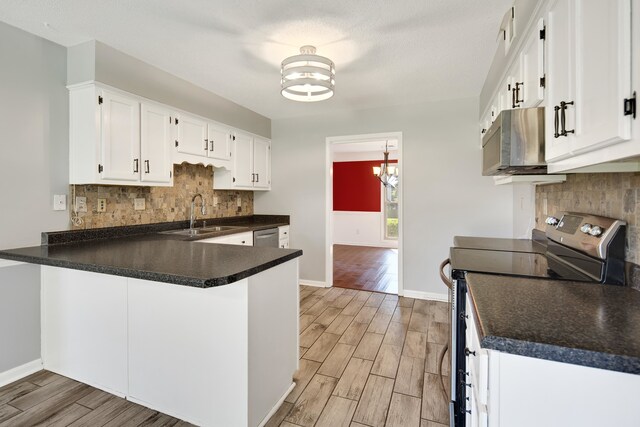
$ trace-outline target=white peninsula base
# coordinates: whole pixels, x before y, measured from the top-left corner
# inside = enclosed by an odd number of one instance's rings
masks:
[[[259,426],[264,424],[285,398],[292,386],[292,378],[298,363],[298,260],[292,260],[232,284],[205,289],[54,267],[42,266],[42,360],[46,369],[91,385],[151,408],[201,426]]]

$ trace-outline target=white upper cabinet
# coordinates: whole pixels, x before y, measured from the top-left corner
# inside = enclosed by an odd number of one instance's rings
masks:
[[[270,186],[270,141],[255,136],[253,146],[253,186],[259,188],[268,189]]]
[[[202,156],[207,156],[208,147],[207,130],[207,122],[196,117],[186,114],[180,114],[177,119],[177,127],[176,152],[181,153]]]
[[[232,140],[231,157],[233,166],[229,169],[216,169],[214,173],[214,189],[236,189],[259,190],[269,190],[271,185],[270,167],[271,161],[271,144],[269,140],[257,136],[253,136],[242,132],[236,132],[233,136]]]
[[[253,138],[249,135],[241,133],[236,133],[233,138],[234,153],[233,156],[233,180],[234,187],[253,187]],[[215,173],[214,175],[214,186],[215,184]]]
[[[546,83],[544,69],[544,44],[546,35],[546,31],[544,26],[544,22],[541,18],[536,26],[530,33],[523,47],[520,57],[520,65],[521,73],[514,89],[516,92],[515,97],[518,105],[525,108],[538,106],[544,98],[544,88]]]
[[[624,106],[625,98],[631,97],[631,15],[630,0],[597,1],[593,0],[558,0],[553,2],[548,16],[549,54],[548,67],[549,101],[547,105],[547,162],[561,160],[629,140],[631,136],[631,116],[625,115]],[[597,159],[589,164],[600,163]]]
[[[572,60],[572,53],[575,49],[572,34],[572,25],[571,12],[576,0],[555,0],[551,4],[547,20],[546,36],[547,40],[548,75],[546,76],[547,96],[547,103],[545,111],[545,146],[547,162],[571,156],[571,142],[574,138],[574,128],[575,124],[574,115],[575,109],[572,103],[575,98],[575,92],[572,83],[575,72],[575,64]]]
[[[546,0],[538,2],[527,28],[520,32],[524,38],[516,43],[518,51],[510,55],[503,80],[494,90],[494,96],[480,118],[480,129],[486,128],[487,112],[492,112],[491,122],[503,108],[524,108],[541,106],[545,108],[545,154],[549,173],[604,171],[640,171],[640,124],[634,117],[636,100],[635,95],[640,78],[638,73],[631,72],[640,61],[640,31],[631,31],[632,27],[640,27],[640,8],[631,8],[631,0]],[[509,105],[505,106],[505,85],[511,91]]]
[[[576,67],[575,82],[575,126],[576,132],[575,145],[572,151],[576,154],[599,147],[627,140],[631,137],[631,117],[624,115],[624,99],[631,96],[631,9],[630,0],[576,0],[574,16],[576,41],[575,48]]]
[[[141,181],[151,183],[171,183],[173,164],[171,158],[171,145],[173,141],[173,113],[165,107],[157,104],[146,102],[141,102],[141,141],[140,146],[142,163],[141,164],[142,171],[140,177]]]
[[[69,86],[70,100],[70,175],[70,184],[134,185],[143,186],[173,186],[173,164],[185,162],[215,167],[214,189],[270,190],[270,141],[233,128],[111,87],[97,82]]]
[[[130,181],[139,181],[140,173],[140,105],[137,100],[104,90],[102,90],[98,100],[101,117],[101,138],[102,178],[107,180]]]
[[[232,136],[232,132],[228,128],[211,123],[207,123],[207,138],[208,146],[207,155],[212,158],[226,160],[230,159],[231,154],[230,147]]]
[[[145,102],[141,103],[140,99],[117,90],[90,83],[70,87],[70,184],[147,185],[161,186],[172,185],[172,180],[170,174],[172,166],[170,155],[171,127],[168,114],[162,108]]]

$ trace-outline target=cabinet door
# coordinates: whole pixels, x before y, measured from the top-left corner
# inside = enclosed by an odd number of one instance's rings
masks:
[[[513,65],[509,71],[507,79],[506,92],[506,98],[505,100],[507,104],[505,109],[513,109],[522,107],[522,101],[521,96],[522,90],[518,91],[515,86],[520,87],[523,85],[521,69],[520,65],[520,61],[514,61]]]
[[[207,155],[208,148],[207,143],[207,124],[206,122],[195,117],[184,114],[178,117],[178,144],[177,151],[181,153],[203,156]]]
[[[172,115],[170,111],[158,105],[150,103],[141,103],[141,156],[142,160],[141,167],[142,171],[141,176],[141,181],[145,182],[168,183],[171,181],[171,175],[172,165],[170,153],[170,149],[172,141],[172,126],[171,121]]]
[[[139,181],[140,173],[140,106],[137,100],[118,94],[102,90],[101,117],[101,153],[103,169],[101,178],[107,180],[132,181]]]
[[[226,160],[230,158],[230,149],[231,133],[229,129],[210,123],[208,125],[208,142],[209,146],[208,153],[208,157]]]
[[[253,164],[254,182],[253,184],[255,188],[270,188],[270,141],[256,137],[253,144]]]
[[[624,115],[623,105],[624,99],[630,97],[631,69],[630,65],[631,55],[631,10],[630,0],[611,0],[607,1],[589,0],[576,0],[575,14],[576,58],[575,92],[576,110],[576,133],[574,154],[630,139],[631,117]]]
[[[233,171],[234,175],[234,186],[239,187],[252,187],[253,185],[252,173],[253,157],[253,138],[250,136],[239,132],[234,135],[233,146],[233,153],[234,167]]]
[[[518,100],[522,102],[522,107],[533,107],[538,106],[543,99],[544,93],[544,86],[541,81],[544,77],[544,39],[541,35],[541,31],[544,31],[544,21],[540,19],[532,34],[530,34],[522,49],[521,58],[521,73],[522,79],[517,89]]]
[[[571,142],[575,136],[570,133],[566,136],[556,136],[556,130],[561,131],[560,119],[561,111],[556,109],[562,101],[569,102],[574,100],[573,78],[575,66],[572,56],[573,49],[572,20],[572,11],[576,0],[554,0],[551,5],[548,15],[546,33],[547,33],[548,73],[546,77],[547,89],[547,101],[545,111],[546,132],[545,145],[546,162],[565,158],[571,155]],[[573,130],[575,125],[574,115],[575,111],[575,106],[568,105],[565,113],[567,130]]]

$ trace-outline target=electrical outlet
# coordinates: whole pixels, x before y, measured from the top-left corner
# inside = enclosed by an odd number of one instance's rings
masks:
[[[53,210],[56,211],[62,211],[66,210],[66,195],[62,194],[64,195],[54,195],[53,202]]]
[[[544,198],[543,201],[542,211],[543,209],[543,215],[548,215],[547,202],[547,198]]]
[[[75,200],[75,211],[78,212],[87,212],[87,206],[86,197],[76,197]]]
[[[137,210],[145,210],[145,199],[143,198],[135,198],[134,201],[134,209]]]
[[[242,200],[240,196],[237,196],[237,206],[240,207],[242,206]]]
[[[97,201],[97,212],[106,212],[106,206],[107,202],[106,199],[102,198],[99,198]]]
[[[213,205],[216,206],[218,205],[219,200],[217,196],[214,196],[213,199]]]

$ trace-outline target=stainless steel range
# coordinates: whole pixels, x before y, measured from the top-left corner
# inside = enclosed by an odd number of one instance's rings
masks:
[[[626,223],[619,220],[587,214],[565,212],[559,215],[547,217],[545,234],[535,229],[531,240],[521,239],[498,239],[457,236],[450,251],[450,259],[442,263],[443,269],[450,260],[452,281],[449,281],[452,319],[451,340],[449,347],[451,358],[451,385],[450,420],[452,426],[464,427],[469,413],[466,397],[468,351],[465,344],[466,317],[465,309],[467,289],[465,278],[467,272],[587,282],[597,285],[624,285],[624,258]],[[446,275],[441,271],[442,280],[448,281]]]

